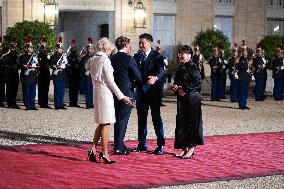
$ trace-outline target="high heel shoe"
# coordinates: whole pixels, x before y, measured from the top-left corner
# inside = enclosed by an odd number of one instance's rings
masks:
[[[95,156],[93,150],[88,150],[88,160],[92,162],[99,163],[96,158],[96,154]]]
[[[99,159],[103,159],[105,164],[111,164],[115,163],[115,161],[109,160],[107,159],[105,155],[101,152],[99,155]]]
[[[195,153],[195,151],[193,151],[191,155],[187,157],[186,156],[185,157],[186,153],[182,156],[179,158],[184,159],[189,159],[193,158],[193,157]]]

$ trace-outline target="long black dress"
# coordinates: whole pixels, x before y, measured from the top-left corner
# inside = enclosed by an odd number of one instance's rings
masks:
[[[179,96],[178,92],[175,92],[177,96],[177,110],[176,121],[175,138],[174,149],[183,149],[188,147],[190,148],[194,147],[198,145],[204,145],[203,127],[201,107],[201,97],[198,90],[201,86],[202,81],[200,71],[198,67],[190,60],[190,61],[180,66],[179,67],[175,75],[174,84],[181,86],[185,94],[184,96]]]

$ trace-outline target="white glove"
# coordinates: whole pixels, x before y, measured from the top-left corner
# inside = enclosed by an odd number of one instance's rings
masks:
[[[282,67],[279,69],[284,70],[284,66],[280,66]]]
[[[36,68],[36,63],[33,63],[32,66],[32,68]]]
[[[263,63],[266,64],[267,62],[265,58],[262,58]]]
[[[253,74],[251,78],[253,82],[255,79],[254,75]]]
[[[86,71],[85,74],[87,76],[91,75],[90,74],[90,71]]]
[[[65,64],[64,64],[60,65],[61,70],[62,69],[65,69],[66,65],[65,67]]]

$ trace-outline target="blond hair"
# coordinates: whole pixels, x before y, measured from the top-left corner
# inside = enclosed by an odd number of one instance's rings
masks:
[[[105,52],[109,50],[112,51],[115,49],[115,45],[106,37],[101,38],[96,44],[95,47],[96,51],[100,51]]]

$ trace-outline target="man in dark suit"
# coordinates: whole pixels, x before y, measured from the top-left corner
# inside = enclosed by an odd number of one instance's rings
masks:
[[[136,64],[131,60],[131,56],[126,53],[129,49],[129,39],[121,36],[116,39],[115,44],[118,50],[116,54],[111,57],[111,61],[114,71],[114,78],[115,82],[123,94],[132,98],[134,97],[134,89],[135,83],[137,84],[141,83],[142,79],[140,72]],[[125,146],[123,141],[126,133],[127,126],[131,111],[131,107],[118,99],[115,95],[114,97],[116,118],[116,122],[114,125],[114,154],[119,155],[128,155],[130,150]]]
[[[157,138],[157,147],[154,152],[154,154],[161,155],[164,153],[163,150],[165,144],[164,131],[162,119],[160,113],[160,98],[161,94],[160,86],[160,82],[164,82],[160,79],[165,75],[164,66],[164,57],[158,52],[151,47],[153,40],[152,35],[146,33],[139,35],[139,51],[133,56],[140,70],[142,77],[142,85],[137,86],[137,103],[138,125],[138,138],[139,142],[137,150],[140,152],[147,151],[147,145],[146,141],[147,131],[147,118],[149,107],[151,110],[151,114],[154,127]]]

